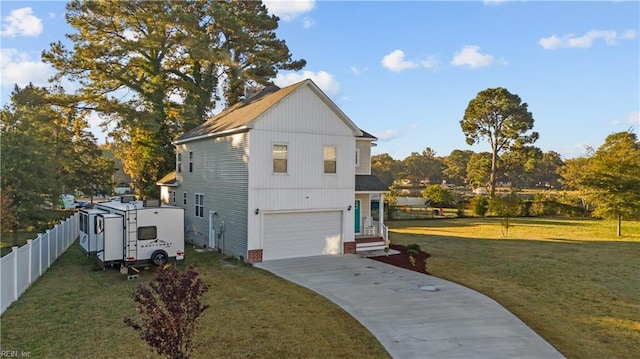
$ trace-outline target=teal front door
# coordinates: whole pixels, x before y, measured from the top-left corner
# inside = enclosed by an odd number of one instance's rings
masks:
[[[356,233],[360,233],[360,205],[361,201],[359,200],[355,200],[354,208],[355,222],[354,220],[355,225],[354,232]]]

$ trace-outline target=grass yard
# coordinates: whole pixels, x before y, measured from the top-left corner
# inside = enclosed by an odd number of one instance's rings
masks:
[[[315,293],[281,279],[265,271],[235,263],[213,252],[195,252],[190,246],[186,252],[187,264],[195,265],[202,278],[210,287],[203,300],[211,306],[200,319],[200,327],[194,339],[194,358],[389,358],[388,354],[377,340],[358,322],[337,306]],[[136,316],[135,304],[129,297],[139,283],[148,283],[154,276],[153,271],[144,271],[138,280],[129,281],[116,270],[103,271],[96,268],[91,259],[84,257],[76,243],[16,302],[1,317],[1,350],[29,352],[31,358],[156,358],[157,356],[122,320],[127,316]]]
[[[615,237],[616,222],[610,221],[551,219],[532,218],[512,219],[506,239],[498,218],[459,218],[461,219],[389,222],[391,242],[404,245],[416,243],[433,256],[428,261],[428,271],[433,275],[462,284],[485,294],[499,302],[541,335],[568,358],[638,358],[640,338],[640,222],[623,222],[623,238]]]

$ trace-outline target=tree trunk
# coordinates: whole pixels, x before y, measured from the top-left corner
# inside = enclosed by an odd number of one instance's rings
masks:
[[[497,163],[497,149],[493,147],[492,156],[491,170],[490,177],[489,190],[490,198],[493,198],[495,194],[496,175]]]
[[[622,214],[620,213],[618,213],[617,234],[618,235],[616,236],[621,237],[621,228],[622,222],[621,224],[622,218]]]

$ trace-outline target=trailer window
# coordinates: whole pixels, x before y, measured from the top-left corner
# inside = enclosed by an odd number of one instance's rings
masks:
[[[157,237],[157,227],[155,226],[147,226],[143,227],[139,227],[137,232],[138,238],[138,240],[149,240],[156,239]]]

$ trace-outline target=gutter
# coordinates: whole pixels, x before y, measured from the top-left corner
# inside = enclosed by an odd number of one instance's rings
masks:
[[[188,138],[180,140],[173,141],[171,145],[177,145],[189,142],[198,140],[211,138],[222,137],[238,133],[247,132],[252,128],[249,126],[242,126],[237,128],[236,128],[219,132],[210,133],[203,135]]]

